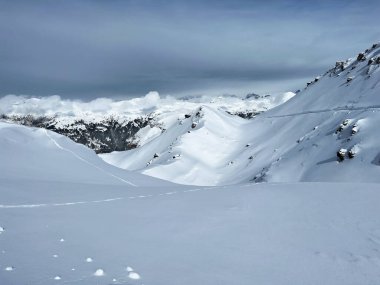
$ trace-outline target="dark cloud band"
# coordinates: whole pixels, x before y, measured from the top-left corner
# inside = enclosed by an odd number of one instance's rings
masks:
[[[173,94],[213,89],[222,93],[234,86],[247,86],[235,89],[244,92],[265,90],[270,93],[279,80],[283,85],[282,90],[295,89],[301,78],[311,77],[322,72],[340,58],[351,56],[380,37],[377,27],[377,12],[380,6],[376,1],[345,1],[344,5],[339,1],[195,1],[147,1],[117,1],[70,1],[4,1],[0,2],[0,96],[11,93],[41,95],[59,94],[67,98],[91,98],[99,96],[138,96],[153,90]],[[266,82],[268,86],[263,89],[259,82]]]

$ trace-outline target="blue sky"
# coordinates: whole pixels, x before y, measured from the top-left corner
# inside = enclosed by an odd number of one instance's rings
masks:
[[[337,60],[351,57],[380,40],[380,31],[378,27],[378,15],[380,11],[380,1],[311,1],[305,0],[269,1],[221,1],[117,0],[74,0],[36,1],[0,0],[0,96],[8,94],[21,94],[43,96],[57,94],[65,98],[91,99],[97,97],[122,98],[143,95],[154,89],[163,95],[218,94],[230,93],[243,94],[251,92],[272,93],[298,89],[304,86],[306,81],[323,72]]]

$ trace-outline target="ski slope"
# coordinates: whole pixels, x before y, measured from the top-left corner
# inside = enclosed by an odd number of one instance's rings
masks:
[[[106,164],[88,149],[52,132],[4,123],[0,123],[1,170],[0,183],[0,283],[5,285],[20,284],[44,285],[57,284],[152,284],[156,285],[231,284],[328,284],[375,284],[379,280],[380,254],[380,210],[378,203],[380,196],[377,184],[282,183],[245,184],[233,186],[201,187],[178,185],[135,173],[126,172]]]
[[[380,182],[380,151],[378,147],[380,138],[379,132],[380,118],[380,45],[375,45],[359,56],[340,63],[323,75],[310,82],[306,88],[284,103],[257,116],[249,121],[230,116],[222,109],[212,106],[202,106],[201,116],[196,116],[197,109],[189,119],[182,118],[165,132],[139,148],[124,152],[116,152],[100,155],[107,162],[124,169],[133,170],[152,176],[183,184],[198,185],[227,185],[251,182],[313,182]],[[336,153],[341,150],[347,152],[344,161],[339,161]],[[353,158],[348,158],[348,153],[352,154]],[[193,121],[197,125],[192,128]]]

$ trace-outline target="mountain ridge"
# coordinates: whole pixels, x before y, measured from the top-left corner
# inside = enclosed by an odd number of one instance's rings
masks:
[[[249,119],[266,110],[281,103],[295,94],[287,92],[276,96],[262,95],[249,96],[242,98],[235,96],[219,96],[215,97],[201,96],[178,99],[170,97],[161,98],[157,92],[150,92],[144,97],[118,101],[102,98],[87,102],[63,100],[58,96],[54,96],[43,98],[32,98],[20,96],[6,96],[0,99],[0,117],[3,121],[12,122],[23,125],[47,129],[66,136],[78,143],[83,144],[99,153],[108,153],[114,151],[123,151],[132,149],[142,145],[145,141],[145,135],[160,135],[173,120],[189,114],[203,104],[216,106],[231,114]]]
[[[307,84],[306,88],[287,101],[257,116],[246,124],[224,131],[233,132],[239,127],[242,135],[236,139],[241,143],[226,151],[225,160],[216,167],[199,169],[191,159],[182,155],[178,158],[169,158],[163,162],[151,163],[141,168],[129,167],[128,161],[133,162],[137,152],[154,154],[154,149],[150,149],[146,146],[123,154],[113,153],[101,156],[110,163],[128,169],[138,170],[142,173],[185,184],[199,184],[200,179],[204,185],[220,185],[253,182],[296,182],[300,181],[353,182],[380,182],[379,165],[380,151],[377,146],[379,137],[375,131],[380,123],[379,107],[380,103],[379,88],[380,76],[380,45],[374,44],[371,48],[353,58],[343,62],[337,62],[335,66],[322,75]],[[207,136],[193,140],[186,146],[194,151],[201,151],[205,140],[213,146],[206,146],[210,151],[218,149],[218,144],[223,143],[222,135],[217,141],[207,141]],[[198,178],[189,177],[188,173],[193,173],[197,167]],[[169,149],[157,155],[167,157]],[[182,146],[177,145],[177,152],[181,153]],[[125,161],[121,162],[116,156],[123,156]],[[183,169],[179,176],[178,169]],[[220,111],[214,107],[214,112]],[[192,131],[187,136],[196,133]],[[217,124],[213,130],[217,131]],[[178,139],[173,136],[172,141]]]

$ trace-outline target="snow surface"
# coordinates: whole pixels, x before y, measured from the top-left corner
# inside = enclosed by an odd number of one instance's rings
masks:
[[[147,177],[139,174],[132,174],[105,163],[91,150],[82,145],[74,143],[69,139],[65,137],[44,129],[30,128],[18,125],[5,123],[0,122],[0,155],[1,159],[0,168],[0,179],[4,181],[11,181],[15,180],[28,182],[29,181],[36,181],[39,183],[45,183],[50,181],[68,183],[77,183],[100,184],[127,186],[135,187],[145,185],[154,185],[157,179],[147,179]],[[164,182],[169,186],[170,182]]]
[[[247,121],[233,116],[229,116],[221,109],[211,105],[203,105],[201,117],[192,116],[189,120],[182,118],[161,134],[138,148],[128,151],[100,155],[107,162],[127,170],[136,170],[141,173],[179,183],[195,185],[227,185],[239,183],[268,181],[273,182],[321,181],[332,182],[380,182],[380,151],[379,147],[380,135],[379,131],[380,119],[380,64],[375,63],[380,55],[380,44],[364,53],[367,59],[363,61],[351,59],[342,64],[344,71],[337,67],[316,78],[308,87],[284,103]],[[353,158],[338,162],[337,153],[341,148],[355,154]],[[191,126],[192,122],[198,123],[194,130]],[[372,63],[367,62],[373,57]],[[159,157],[154,158],[156,152]]]
[[[171,184],[164,181],[120,170],[104,163],[91,151],[59,135],[39,129],[1,123],[0,128],[0,225],[4,230],[0,236],[0,279],[1,285],[25,284],[40,285],[63,284],[143,284],[166,285],[281,284],[316,284],[337,285],[376,284],[380,277],[380,216],[378,184],[274,183],[211,187],[195,187]]]

